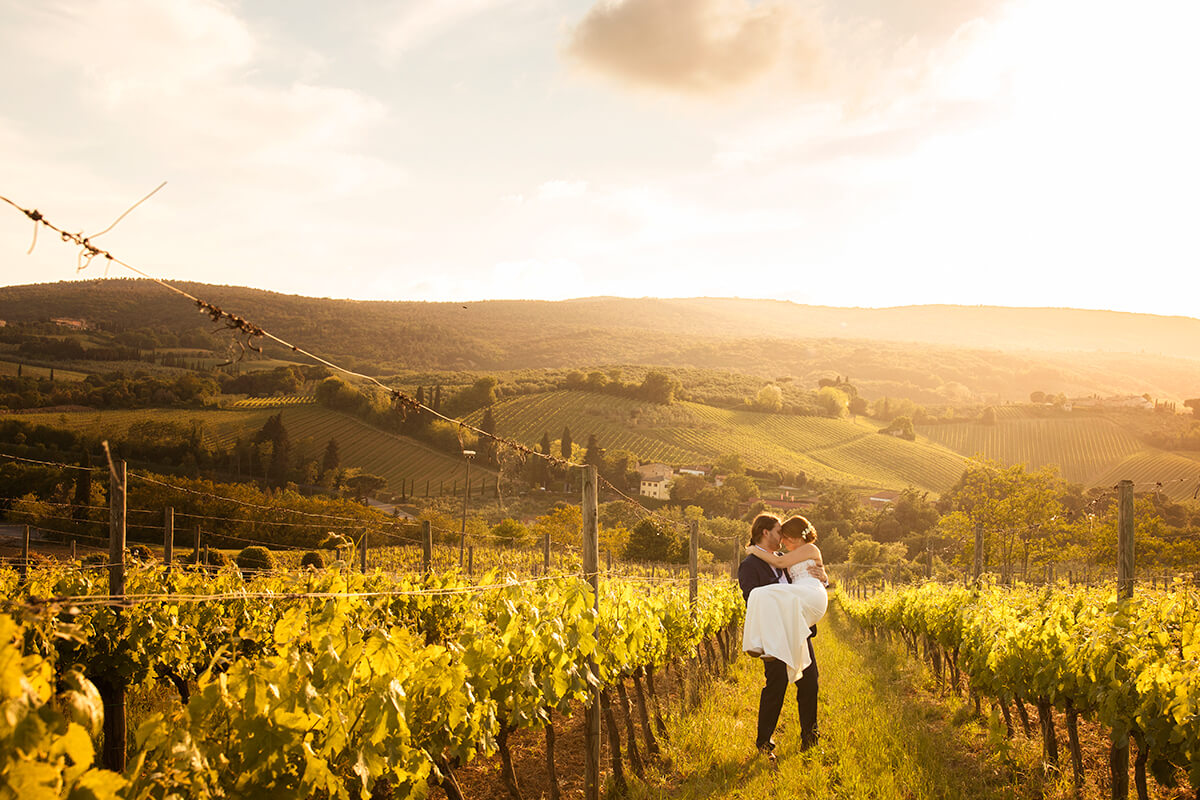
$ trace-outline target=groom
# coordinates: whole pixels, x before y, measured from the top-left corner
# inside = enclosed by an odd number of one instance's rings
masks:
[[[786,663],[780,660],[764,659],[765,686],[761,693],[758,714],[756,746],[759,752],[774,760],[775,743],[772,739],[786,695],[788,683]],[[818,738],[817,720],[818,670],[812,643],[817,631],[814,627],[807,644],[812,662],[795,682],[801,731],[801,750],[814,746]],[[738,577],[744,599],[748,602],[750,592],[756,588],[776,583],[790,583],[787,569],[777,569],[750,553],[739,566]],[[780,547],[781,522],[776,516],[762,513],[753,521],[749,546],[774,552]],[[822,580],[826,580],[825,574],[813,573]]]

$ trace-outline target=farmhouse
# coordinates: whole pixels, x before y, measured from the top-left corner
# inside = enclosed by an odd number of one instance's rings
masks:
[[[669,499],[669,489],[670,477],[658,477],[650,479],[643,478],[640,483],[640,495],[663,500]]]
[[[635,467],[643,480],[656,480],[664,478],[669,479],[674,473],[673,468],[669,465],[657,462],[651,462]]]
[[[59,317],[57,318],[51,318],[51,322],[61,327],[70,328],[76,330],[86,330],[91,327],[86,320],[75,318],[65,318]]]
[[[862,498],[862,504],[874,510],[880,510],[892,504],[900,496],[900,492],[892,490],[878,490],[870,495]]]
[[[673,468],[669,465],[657,462],[639,465],[636,469],[641,477],[640,486],[640,495],[658,499],[669,499],[669,484],[674,474]]]

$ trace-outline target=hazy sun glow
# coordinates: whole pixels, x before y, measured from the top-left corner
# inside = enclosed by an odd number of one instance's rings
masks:
[[[559,298],[585,295],[738,295],[859,306],[943,303],[1077,306],[1191,315],[1197,248],[1200,123],[1191,85],[1200,63],[1190,37],[1200,24],[1196,3],[1154,0],[1135,8],[1067,0],[967,0],[945,4],[720,0],[475,0],[437,4],[385,3],[281,16],[268,4],[189,0],[88,0],[69,4],[0,3],[0,46],[6,102],[0,110],[0,193],[71,229],[98,230],[162,179],[169,187],[104,238],[107,247],[155,275],[304,294],[396,299]],[[15,212],[0,216],[0,262],[9,284],[74,278],[72,252],[46,240],[27,258],[28,224]],[[41,75],[37,88],[17,76]]]

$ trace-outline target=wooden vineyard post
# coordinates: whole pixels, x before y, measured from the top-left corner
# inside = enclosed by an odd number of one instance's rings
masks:
[[[360,549],[360,566],[362,574],[366,574],[368,570],[368,532],[364,531],[361,538]]]
[[[432,535],[431,522],[428,520],[422,520],[422,573],[426,575],[430,574],[432,565]]]
[[[1118,485],[1118,541],[1117,564],[1117,593],[1119,602],[1132,599],[1134,587],[1134,507],[1133,484],[1132,480],[1121,480]],[[1129,730],[1118,736],[1114,730],[1110,752],[1111,797],[1115,800],[1126,800],[1129,792]],[[1118,672],[1123,674],[1124,660],[1123,653],[1117,652]]]
[[[115,604],[123,600],[125,592],[126,500],[126,465],[123,460],[111,464],[110,479],[109,593]],[[118,772],[123,772],[126,766],[126,725],[125,686],[119,677],[106,677],[96,683],[102,697],[104,709],[103,729],[104,737],[103,761],[106,768]],[[119,614],[120,609],[114,605],[113,612]]]
[[[22,538],[22,548],[21,559],[18,572],[19,578],[19,585],[23,585],[27,581],[30,552],[30,526],[24,524]]]
[[[599,609],[599,553],[598,530],[598,492],[597,469],[593,464],[583,467],[582,494],[582,546],[583,578],[592,586],[595,610]],[[600,800],[600,767],[601,721],[598,687],[589,684],[585,718],[585,800]],[[594,665],[589,659],[588,672],[594,674]]]
[[[983,528],[981,523],[977,523],[975,527],[974,556],[974,561],[973,576],[975,584],[978,585],[982,574],[983,554]]]
[[[543,548],[543,576],[548,576],[550,569],[550,534],[548,530],[544,535]]]
[[[174,529],[174,512],[173,507],[164,507],[164,524],[163,557],[167,576],[169,577],[172,569],[173,559]]]
[[[71,562],[76,562],[76,541],[73,537],[70,541],[70,558]]]
[[[1132,481],[1122,480],[1118,486],[1118,552],[1117,556],[1118,568],[1118,599],[1131,599],[1134,592],[1134,502]]]
[[[691,617],[695,620],[698,597],[698,560],[699,538],[699,521],[694,519],[689,522],[689,559],[688,564],[689,586],[689,606]],[[698,650],[697,655],[689,659],[689,700],[692,707],[698,706],[700,701]]]
[[[473,561],[474,545],[468,545],[467,562],[467,572],[468,576],[473,576]]]
[[[194,537],[193,535],[194,545],[193,562],[194,566],[199,566],[201,562],[201,529],[199,524],[194,525]]]
[[[693,610],[696,604],[698,595],[698,557],[699,535],[699,521],[692,519],[689,524],[689,560],[688,564],[689,574],[689,603]]]

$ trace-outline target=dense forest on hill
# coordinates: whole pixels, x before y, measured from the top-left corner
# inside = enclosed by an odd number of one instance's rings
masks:
[[[382,375],[424,372],[465,373],[464,383],[483,373],[625,368],[636,381],[647,367],[721,371],[813,388],[821,377],[848,376],[865,398],[904,397],[921,404],[1023,403],[1034,390],[1069,396],[1135,394],[1176,401],[1197,395],[1200,320],[1096,311],[934,306],[882,309],[832,309],[765,300],[592,298],[568,301],[491,301],[472,303],[367,302],[299,297],[246,288],[180,283],[181,288],[255,322],[283,338],[362,371]],[[209,348],[215,355],[240,354],[240,346],[202,314],[188,314],[188,301],[144,280],[107,280],[0,287],[0,318],[11,324],[40,323],[44,342],[26,347],[25,357],[46,360],[78,353],[61,339],[78,337],[90,355],[126,356],[129,348]],[[47,324],[53,317],[84,320],[99,331],[73,332]],[[285,348],[267,346],[265,355],[294,358]],[[10,348],[8,360],[22,356]]]

